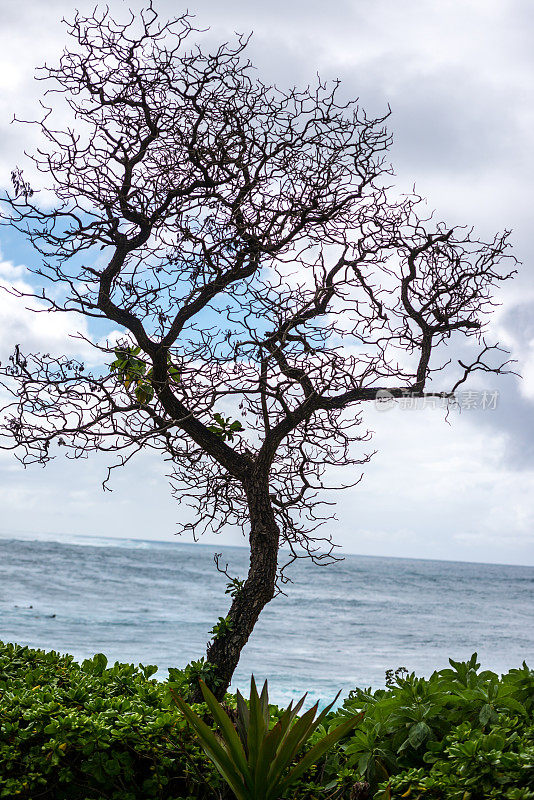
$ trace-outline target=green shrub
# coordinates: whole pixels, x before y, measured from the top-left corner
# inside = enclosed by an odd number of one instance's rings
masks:
[[[79,665],[70,657],[0,642],[0,797],[34,800],[180,800],[221,800],[229,796],[223,782],[173,701],[169,688],[184,698],[199,678],[210,674],[212,666],[201,659],[184,670],[170,670],[170,682],[158,682],[152,677],[156,668],[115,663],[111,668],[101,653]],[[455,662],[424,680],[402,670],[390,674],[387,689],[353,690],[338,711],[328,713],[306,744],[305,753],[347,718],[362,711],[364,716],[357,729],[310,766],[285,796],[297,800],[401,800],[534,800],[534,673],[525,665],[500,677],[489,671],[481,671],[475,655],[468,662]],[[283,717],[283,710],[268,706],[272,725]],[[236,697],[226,695],[226,708],[235,718]],[[192,706],[198,714],[205,716],[209,708],[205,704]]]
[[[489,671],[481,671],[475,653],[468,662],[449,661],[450,667],[433,673],[429,679],[418,678],[402,669],[389,674],[389,688],[374,691],[355,689],[329,724],[334,726],[338,719],[362,710],[365,716],[358,728],[300,788],[302,794],[316,796],[321,785],[328,789],[334,797],[350,791],[355,785],[359,787],[355,796],[383,800],[403,797],[448,800],[489,800],[494,798],[530,800],[534,785],[533,743],[534,673],[525,665],[500,677]]]
[[[155,798],[216,797],[222,782],[193,737],[182,716],[171,702],[167,685],[150,678],[157,668],[116,663],[108,669],[106,656],[99,654],[79,665],[71,657],[0,643],[0,797],[21,797],[64,800],[92,799],[131,800]]]
[[[534,725],[528,725],[517,718],[503,718],[497,724],[491,725],[488,734],[477,728],[473,728],[469,722],[460,725],[440,742],[430,742],[424,761],[432,765],[430,769],[413,769],[402,772],[383,785],[378,795],[392,800],[403,797],[453,800],[534,800]]]

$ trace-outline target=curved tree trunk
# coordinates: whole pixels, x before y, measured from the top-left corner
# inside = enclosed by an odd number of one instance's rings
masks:
[[[216,676],[220,683],[215,687],[211,687],[219,701],[223,698],[239,660],[241,652],[247,641],[262,610],[274,596],[279,542],[279,530],[275,520],[268,489],[268,483],[266,479],[249,484],[247,488],[247,496],[250,514],[250,562],[248,576],[242,588],[234,599],[228,615],[232,627],[225,634],[214,639],[209,645],[207,651],[207,660],[216,666]]]

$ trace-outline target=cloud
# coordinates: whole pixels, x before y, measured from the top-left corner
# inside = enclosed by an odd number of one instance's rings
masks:
[[[12,292],[13,288],[20,292],[31,293],[35,290],[25,278],[25,268],[2,260],[0,264],[0,327],[2,334],[0,341],[0,362],[4,363],[12,353],[15,344],[19,344],[23,352],[35,352],[74,356],[89,360],[94,360],[95,351],[83,340],[76,338],[78,334],[89,337],[86,319],[72,313],[49,312],[47,304],[34,298],[23,298],[15,296]]]
[[[387,413],[377,413],[370,406],[365,415],[365,422],[376,431],[372,443],[378,452],[365,468],[363,481],[353,492],[337,496],[339,521],[333,536],[352,552],[372,554],[383,547],[384,540],[388,541],[388,554],[401,556],[532,563],[534,556],[534,508],[531,500],[534,490],[534,466],[518,471],[514,466],[506,463],[507,435],[480,427],[477,417],[495,412],[482,410],[451,414],[447,425],[442,411],[429,409],[410,411],[398,408]]]
[[[23,276],[27,274],[27,269],[23,264],[16,265],[10,261],[0,261],[0,279],[11,281],[22,278]],[[1,257],[1,251],[0,253],[0,259]]]
[[[523,302],[519,302],[504,313],[499,321],[498,328],[501,332],[503,341],[517,360],[516,368],[521,377],[517,384],[519,397],[529,401],[529,406],[531,413],[534,400],[534,296],[530,300],[528,296],[523,298]],[[526,426],[520,418],[521,436],[529,442],[534,439],[534,425],[532,412]]]

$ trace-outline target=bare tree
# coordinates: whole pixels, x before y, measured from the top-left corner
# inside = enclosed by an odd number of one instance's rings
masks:
[[[117,454],[111,470],[148,447],[159,451],[171,462],[173,491],[191,502],[196,518],[182,526],[196,534],[208,527],[242,526],[251,546],[247,580],[231,579],[232,605],[208,646],[207,659],[216,668],[216,695],[223,695],[259,615],[285,577],[278,548],[324,563],[335,558],[331,537],[316,530],[329,516],[322,490],[334,467],[365,463],[362,407],[381,396],[448,397],[475,371],[504,372],[498,349],[482,339],[496,284],[509,278],[507,232],[486,243],[476,239],[472,231],[421,218],[419,197],[395,195],[387,185],[392,172],[385,159],[390,141],[383,118],[369,119],[355,103],[340,103],[336,83],[287,91],[263,85],[244,56],[245,38],[207,53],[188,44],[195,33],[190,15],[162,24],[151,4],[141,15],[122,25],[106,12],[76,16],[67,28],[74,42],[55,68],[45,67],[40,77],[52,82],[39,125],[43,144],[31,157],[56,201],[33,191],[18,168],[13,172],[13,190],[5,199],[4,223],[24,233],[41,256],[36,278],[54,291],[35,292],[48,309],[108,321],[124,332],[124,340],[100,344],[102,369],[94,369],[62,355],[22,354],[18,348],[0,375],[13,398],[4,409],[3,447],[15,449],[24,463],[49,462],[60,445],[72,459],[96,450]],[[444,361],[443,349],[457,337],[472,337],[475,354],[469,363]],[[46,105],[59,95],[71,109],[72,127],[53,124],[55,110]]]

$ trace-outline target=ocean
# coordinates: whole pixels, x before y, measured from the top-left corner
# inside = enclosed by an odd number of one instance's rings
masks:
[[[277,596],[264,611],[242,655],[232,686],[247,690],[251,672],[259,682],[268,677],[271,700],[282,705],[308,691],[308,700],[327,702],[341,689],[344,696],[354,687],[384,686],[386,669],[402,666],[422,676],[447,665],[449,657],[464,661],[476,650],[483,667],[499,673],[520,665],[523,660],[534,666],[534,567],[513,566],[346,555],[345,560],[326,568],[301,560],[293,566],[286,596]],[[71,653],[78,660],[103,651],[109,660],[158,665],[160,678],[166,679],[168,666],[182,666],[204,654],[211,626],[228,611],[229,597],[223,593],[227,579],[216,571],[212,555],[219,550],[232,575],[244,577],[249,556],[246,548],[114,539],[55,541],[7,538],[0,538],[0,640]]]

